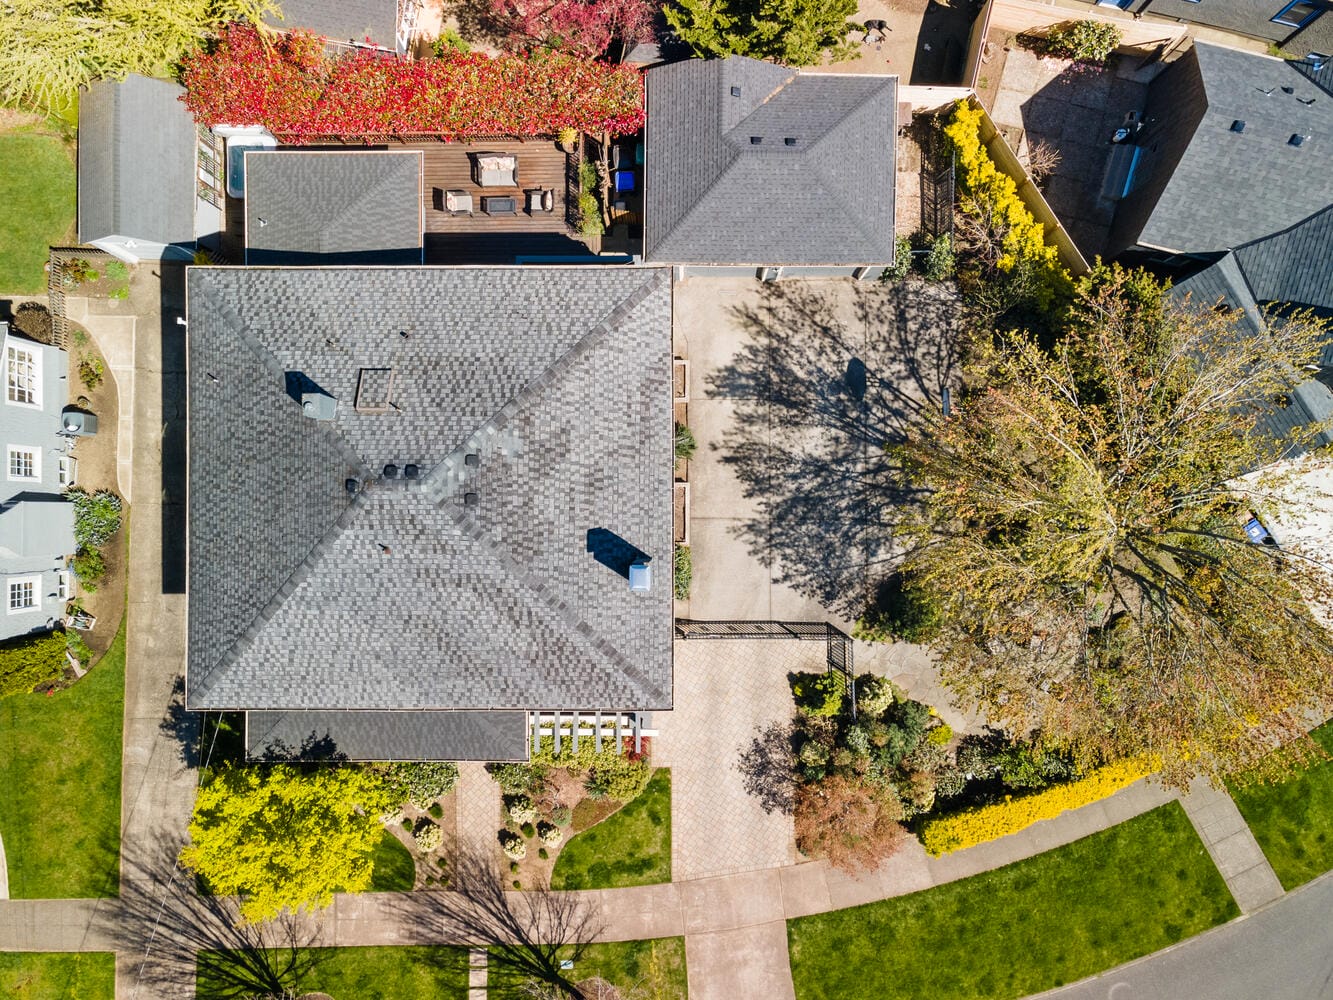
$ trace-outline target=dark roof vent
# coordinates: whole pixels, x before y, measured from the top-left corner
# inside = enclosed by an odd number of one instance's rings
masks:
[[[1298,133],[1296,134],[1292,134],[1288,141],[1288,145],[1295,147],[1301,146],[1308,137]]]
[[[383,469],[383,476],[385,479],[392,480],[398,478],[398,467],[394,464],[386,464]]]
[[[479,466],[479,454],[473,453],[465,454],[465,466],[470,467],[475,467]]]
[[[750,138],[750,145],[757,145],[761,144],[763,140],[761,136],[756,136],[752,135]]]
[[[733,98],[734,97],[739,98],[742,92],[740,86],[730,86],[730,93]]]
[[[1245,120],[1233,120],[1229,130],[1236,133],[1243,133],[1246,125]]]
[[[403,470],[404,477],[408,480],[415,480],[419,478],[420,471],[418,466],[415,464],[406,464]]]
[[[466,492],[463,497],[464,505],[468,507],[473,507],[479,505],[479,497],[477,493],[473,492]]]
[[[1281,89],[1283,93],[1290,95],[1294,94],[1294,87],[1289,85],[1283,85]]]
[[[345,481],[345,490],[350,495],[354,495],[358,492],[359,486],[359,481],[355,478],[347,478]]]
[[[797,139],[794,137],[784,137],[783,141],[785,145],[789,147],[793,147],[797,145]]]

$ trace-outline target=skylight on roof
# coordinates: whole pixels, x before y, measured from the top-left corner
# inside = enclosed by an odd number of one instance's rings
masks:
[[[392,395],[394,376],[392,367],[376,368],[368,368],[362,367],[359,372],[354,409],[360,413],[384,413],[393,408]]]

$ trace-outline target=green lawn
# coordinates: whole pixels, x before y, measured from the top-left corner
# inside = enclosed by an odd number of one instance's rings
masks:
[[[638,797],[601,822],[571,838],[558,854],[551,878],[551,888],[569,890],[637,886],[671,881],[671,794],[669,769],[658,768]]]
[[[1229,791],[1284,887],[1289,890],[1333,868],[1333,758],[1313,765],[1280,784],[1233,786]],[[1313,731],[1312,735],[1326,751],[1333,755],[1333,720]]]
[[[22,1000],[114,1000],[115,959],[112,953],[0,953],[0,996]]]
[[[70,238],[76,205],[75,166],[62,140],[30,128],[0,134],[0,203],[8,207],[0,216],[0,293],[39,294],[47,289],[43,266],[48,258],[50,245],[66,243]]]
[[[81,681],[53,695],[19,695],[0,699],[0,837],[5,844],[11,898],[73,898],[117,895],[125,638],[124,622],[107,653]]]
[[[592,977],[600,977],[619,989],[624,996],[685,998],[688,991],[684,937],[594,944],[587,947],[573,969],[564,974],[576,984]],[[529,995],[519,990],[524,978],[491,961],[488,979],[492,1000],[514,1000]]]
[[[467,993],[467,950],[448,947],[394,947],[309,948],[293,953],[287,950],[245,953],[201,952],[197,965],[196,998],[208,1000],[277,992],[258,971],[296,969],[281,981],[298,992],[324,992],[340,1000],[375,997],[396,998],[430,998],[436,1000],[465,1000]]]
[[[925,891],[872,904],[790,921],[787,929],[797,998],[949,1000],[1015,998],[1068,983],[1162,948],[1236,916],[1239,911],[1179,804],[1174,802],[1122,824],[1057,849],[993,871]]]
[[[387,828],[373,854],[373,868],[370,891],[381,892],[410,891],[415,883],[415,863],[410,851]]]

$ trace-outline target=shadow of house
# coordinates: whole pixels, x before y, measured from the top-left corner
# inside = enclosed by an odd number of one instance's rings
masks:
[[[941,391],[957,378],[960,301],[944,286],[909,282],[889,287],[860,285],[853,318],[844,321],[818,285],[767,285],[759,306],[738,308],[737,318],[750,337],[747,346],[710,378],[710,395],[731,398],[735,406],[732,428],[718,446],[746,496],[758,502],[758,515],[744,523],[740,534],[755,557],[780,572],[779,581],[850,619],[859,616],[875,580],[889,571],[895,559],[894,527],[905,508],[917,502],[891,449],[910,435],[921,413],[941,406]]]

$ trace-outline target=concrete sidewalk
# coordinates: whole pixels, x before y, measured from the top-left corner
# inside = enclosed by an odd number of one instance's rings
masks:
[[[1215,787],[1206,778],[1195,778],[1187,794],[1179,798],[1183,807],[1226,883],[1242,913],[1248,914],[1281,896],[1284,890],[1274,871],[1234,802],[1226,792]]]

